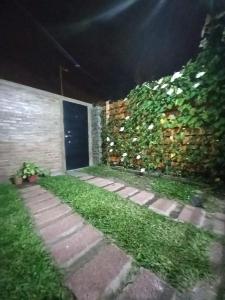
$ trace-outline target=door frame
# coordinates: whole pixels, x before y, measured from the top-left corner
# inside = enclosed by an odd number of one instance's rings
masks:
[[[88,125],[88,142],[89,162],[89,166],[92,166],[93,164],[93,160],[92,141],[92,115],[91,113],[93,106],[92,104],[88,103],[78,100],[69,98],[62,96],[60,96],[60,109],[61,121],[60,119],[61,127],[61,135],[62,155],[63,169],[65,172],[67,171],[66,166],[66,159],[65,142],[64,123],[64,118],[63,101],[71,102],[72,103],[82,105],[87,107],[87,113],[88,121],[87,119]]]

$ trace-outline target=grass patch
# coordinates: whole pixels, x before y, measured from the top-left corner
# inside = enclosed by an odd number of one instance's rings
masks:
[[[73,177],[65,176],[59,176],[40,179],[40,184],[53,192],[71,206],[92,224],[114,240],[116,244],[123,248],[134,257],[139,264],[157,273],[164,279],[170,282],[173,286],[181,289],[190,287],[197,281],[210,275],[210,269],[208,257],[208,247],[213,239],[212,235],[202,231],[188,224],[183,224],[175,222],[137,205],[114,194],[88,184]]]
[[[220,200],[214,196],[215,192],[211,193],[210,191],[210,187],[204,184],[204,186],[199,183],[188,183],[162,177],[141,176],[134,173],[127,172],[126,170],[117,170],[105,165],[99,165],[97,166],[83,168],[83,171],[92,175],[105,177],[115,179],[127,184],[138,188],[147,190],[151,190],[160,195],[168,198],[177,200],[183,204],[191,204],[191,197],[195,194],[196,190],[201,190],[205,192],[204,203],[204,207],[207,211],[212,212],[225,212],[225,201]]]
[[[0,257],[1,264],[0,267],[0,300],[7,299],[7,300],[18,299],[72,299],[68,291],[61,285],[61,276],[52,263],[50,258],[43,248],[40,239],[33,231],[32,225],[27,213],[23,206],[22,202],[18,196],[17,191],[14,187],[8,184],[0,184]]]

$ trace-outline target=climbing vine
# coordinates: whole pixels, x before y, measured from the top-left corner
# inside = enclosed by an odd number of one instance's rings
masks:
[[[123,119],[119,119],[114,116],[107,121],[103,133],[105,155],[108,159],[113,156],[118,158],[113,162],[128,168],[135,168],[143,172],[147,170],[158,170],[181,174],[186,173],[204,173],[210,175],[223,177],[225,168],[225,14],[213,18],[210,23],[206,26],[204,36],[200,44],[201,51],[195,60],[189,61],[179,72],[175,72],[172,76],[167,76],[155,81],[143,83],[132,90],[127,97],[127,112]]]

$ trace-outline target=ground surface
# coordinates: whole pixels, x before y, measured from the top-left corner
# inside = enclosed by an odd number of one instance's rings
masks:
[[[123,199],[117,195],[92,186],[77,179],[67,176],[61,176],[57,177],[51,177],[40,180],[40,184],[53,192],[71,206],[75,210],[81,214],[85,219],[99,229],[109,237],[114,240],[116,244],[124,249],[135,258],[139,265],[150,269],[175,287],[181,289],[189,287],[201,279],[210,276],[211,272],[209,264],[208,250],[213,240],[213,236],[192,226],[193,225],[177,223],[137,205]]]
[[[72,299],[67,290],[62,285],[61,280],[61,276],[54,266],[51,259],[45,250],[39,238],[34,231],[26,210],[16,190],[12,185],[6,184],[0,184],[0,259],[1,263],[0,268],[0,300],[27,299]]]
[[[225,195],[220,192],[218,196],[215,196],[215,191],[213,186],[213,188],[208,185],[198,182],[188,183],[177,180],[170,179],[161,177],[152,177],[142,176],[122,170],[117,170],[105,165],[100,165],[92,167],[84,168],[83,169],[84,172],[94,175],[119,180],[124,183],[129,184],[140,189],[151,190],[159,194],[168,198],[177,200],[184,204],[191,204],[191,197],[195,194],[196,190],[200,190],[204,192],[204,209],[210,212],[218,212],[225,213]]]

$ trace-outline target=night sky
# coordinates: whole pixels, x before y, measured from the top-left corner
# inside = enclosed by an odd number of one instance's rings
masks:
[[[63,65],[70,72],[63,72],[65,95],[81,99],[96,100],[118,99],[126,96],[130,89],[139,83],[166,75],[178,70],[191,58],[197,55],[201,32],[206,14],[206,9],[201,0],[85,0],[43,0],[35,1],[25,0],[11,1],[1,1],[0,14],[0,77],[6,79],[54,92],[59,94],[59,65]]]

